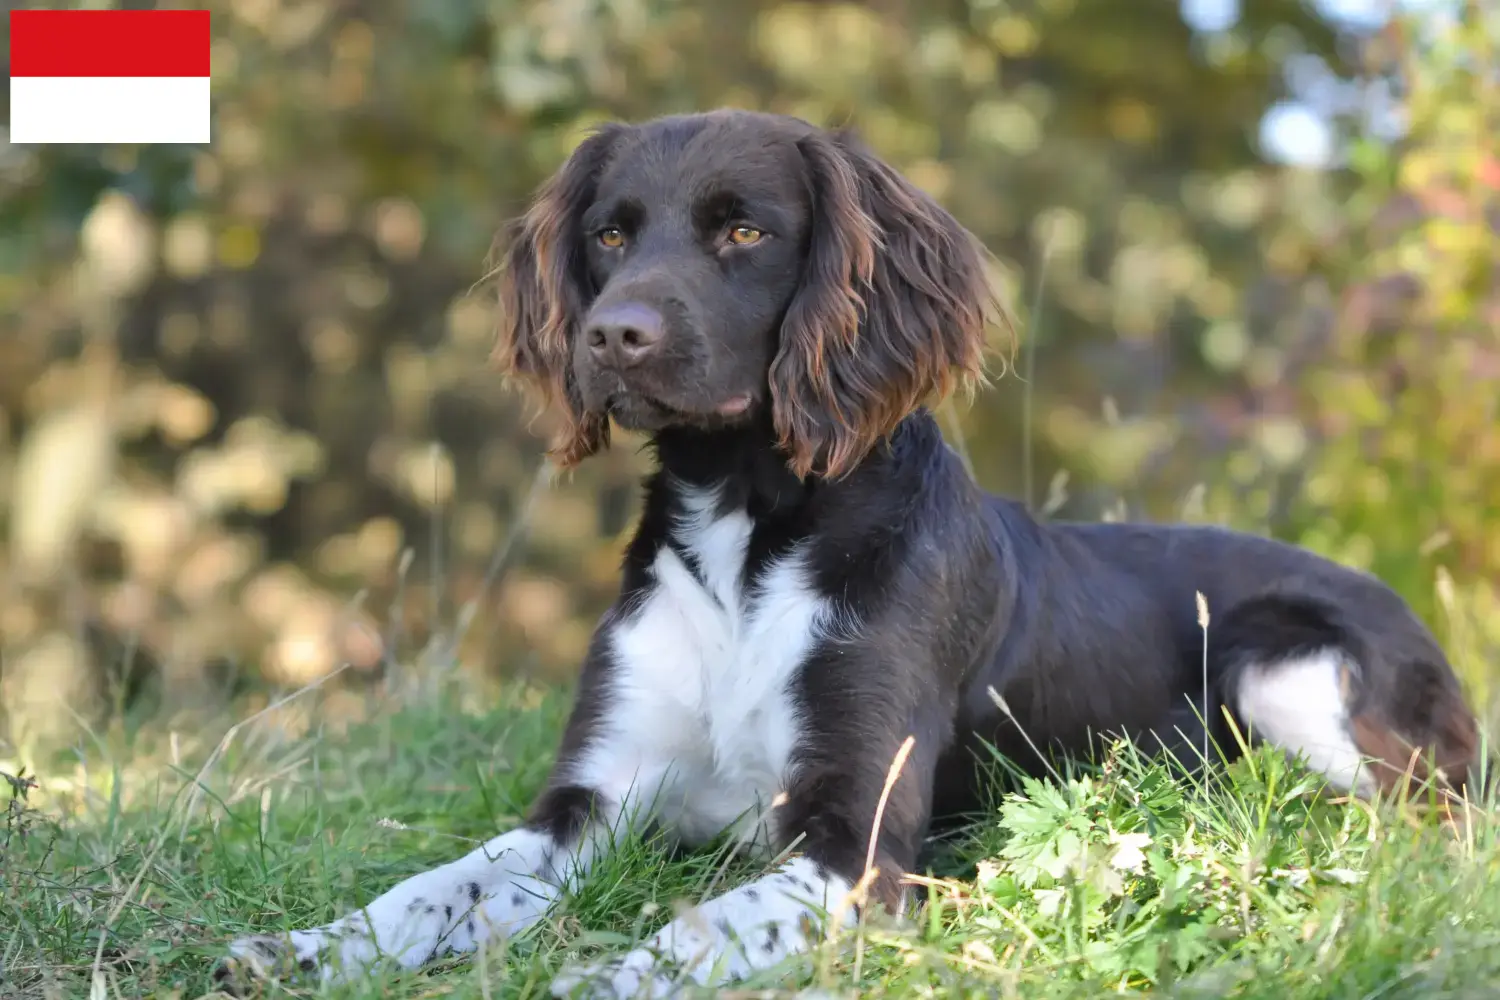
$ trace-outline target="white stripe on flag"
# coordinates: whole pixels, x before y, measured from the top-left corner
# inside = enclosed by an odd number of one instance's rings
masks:
[[[210,139],[210,77],[11,77],[11,143],[208,143]]]

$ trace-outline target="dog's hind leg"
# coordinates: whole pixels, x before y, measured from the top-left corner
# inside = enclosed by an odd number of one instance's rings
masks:
[[[1302,756],[1309,768],[1322,773],[1334,790],[1368,797],[1380,784],[1375,772],[1379,765],[1364,753],[1356,740],[1347,695],[1358,667],[1339,647],[1329,647],[1286,658],[1248,663],[1238,672],[1234,703],[1236,711],[1251,737],[1283,748],[1290,756]]]
[[[1410,615],[1383,621],[1378,629],[1350,621],[1328,602],[1295,594],[1273,593],[1232,606],[1210,634],[1210,649],[1223,693],[1236,720],[1252,739],[1276,745],[1325,776],[1331,789],[1364,797],[1398,788],[1405,780],[1432,781],[1442,789],[1455,790],[1465,785],[1477,751],[1477,726],[1454,674],[1423,627]]]

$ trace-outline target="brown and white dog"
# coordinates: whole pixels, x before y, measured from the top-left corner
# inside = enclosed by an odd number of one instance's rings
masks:
[[[1212,527],[1039,523],[1019,504],[981,492],[922,405],[980,374],[992,298],[981,247],[950,215],[850,136],[769,114],[723,111],[605,127],[585,140],[503,240],[501,360],[510,372],[540,389],[564,420],[554,457],[569,466],[608,445],[610,422],[649,434],[658,462],[624,566],[620,598],[597,627],[550,780],[524,824],[456,861],[402,881],[363,909],[326,926],[233,942],[231,963],[264,973],[284,964],[325,980],[358,976],[382,955],[407,968],[531,926],[622,837],[650,822],[693,844],[734,828],[767,853],[796,842],[796,853],[773,873],[709,899],[624,956],[562,974],[554,992],[606,997],[671,994],[679,982],[728,983],[810,947],[815,917],[855,912],[840,903],[861,878],[888,769],[906,738],[916,739],[882,814],[867,900],[895,908],[932,822],[978,809],[983,791],[977,751],[987,742],[1023,766],[1041,764],[1020,731],[1048,753],[1088,754],[1102,735],[1123,734],[1189,758],[1205,735],[1234,755],[1226,715],[1255,737],[1301,756],[1337,790],[1367,796],[1395,784],[1415,761],[1417,777],[1461,786],[1477,751],[1476,723],[1441,648],[1401,599],[1380,582],[1292,546]],[[1205,688],[1196,592],[1213,608]]]

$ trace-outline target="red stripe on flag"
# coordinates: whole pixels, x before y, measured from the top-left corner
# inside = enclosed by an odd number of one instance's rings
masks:
[[[10,76],[15,77],[206,77],[210,75],[210,15],[208,10],[13,10],[10,14]]]

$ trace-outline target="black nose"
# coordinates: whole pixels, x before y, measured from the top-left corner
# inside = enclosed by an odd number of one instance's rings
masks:
[[[651,307],[638,303],[623,303],[604,307],[591,315],[585,334],[588,346],[594,358],[602,365],[613,368],[628,368],[640,364],[658,349],[664,338],[664,320],[660,313]]]

